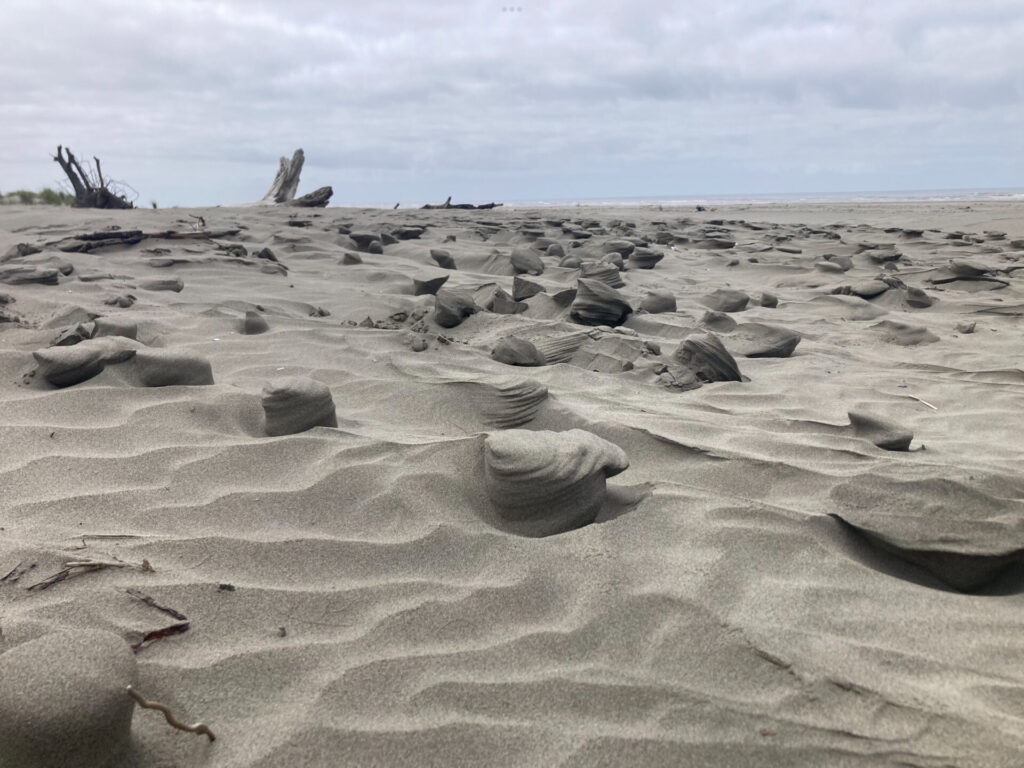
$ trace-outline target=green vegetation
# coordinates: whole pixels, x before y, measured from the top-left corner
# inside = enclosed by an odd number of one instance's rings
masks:
[[[46,205],[72,205],[75,201],[75,197],[73,194],[49,188],[44,188],[39,194],[39,202]]]
[[[75,204],[75,198],[73,194],[47,187],[38,192],[27,190],[18,190],[0,195],[0,204],[7,205],[15,204],[28,205],[40,205],[69,206]]]

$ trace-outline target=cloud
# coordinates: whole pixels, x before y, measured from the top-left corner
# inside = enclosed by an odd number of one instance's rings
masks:
[[[137,0],[37,2],[8,0],[0,36],[1,109],[0,188],[52,184],[57,169],[45,157],[61,142],[116,168],[143,194],[189,205],[257,199],[272,177],[278,157],[302,145],[308,154],[303,189],[330,182],[341,200],[360,201],[480,195],[489,198],[585,197],[599,185],[602,194],[639,195],[666,191],[757,191],[762,184],[858,186],[861,181],[903,187],[945,178],[947,187],[1013,184],[1024,169],[1020,123],[1024,115],[1024,59],[1016,50],[1024,34],[1024,7],[1015,0],[976,0],[970,4],[833,0],[649,2],[645,3],[488,1],[381,2]]]

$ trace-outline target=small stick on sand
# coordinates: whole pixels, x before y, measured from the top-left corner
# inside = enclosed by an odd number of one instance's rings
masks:
[[[22,560],[4,576],[0,579],[0,583],[7,583],[5,582],[15,583],[24,575],[36,567],[36,563],[31,563],[25,566],[25,561]]]
[[[142,233],[143,239],[215,239],[234,236],[241,231],[238,229],[223,229],[221,230],[201,230],[185,232],[168,231],[158,232]]]
[[[140,538],[140,536],[131,534],[84,534],[79,537],[83,544],[79,547],[71,547],[70,550],[80,550],[88,547],[86,540],[89,539],[129,539]]]
[[[938,410],[938,408],[934,405],[916,396],[907,394],[906,397],[913,399],[934,410]]]
[[[168,614],[181,621],[187,621],[187,616],[172,608],[160,605],[151,597],[134,588],[129,588],[125,591],[131,596],[156,609]]]
[[[69,578],[83,574],[109,568],[133,568],[143,571],[153,572],[153,569],[148,560],[143,560],[141,564],[128,563],[115,558],[111,561],[80,561],[66,562],[64,569],[37,583],[27,587],[28,590],[45,589]]]
[[[126,689],[128,693],[137,704],[141,707],[151,709],[155,709],[163,713],[167,722],[174,728],[188,732],[207,735],[211,742],[215,740],[215,736],[208,726],[200,722],[190,725],[180,722],[171,712],[167,706],[154,702],[148,701],[135,691],[130,684]]]

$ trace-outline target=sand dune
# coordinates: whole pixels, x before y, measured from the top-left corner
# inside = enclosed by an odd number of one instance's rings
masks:
[[[696,214],[684,209],[286,210],[255,208],[108,212],[3,206],[0,224],[0,673],[0,765],[163,766],[1018,766],[1024,749],[1024,438],[1024,375],[1019,338],[1024,306],[1024,217],[1018,204],[735,206]],[[171,729],[157,711],[137,709],[128,728],[119,691],[126,685],[215,731],[216,741]],[[189,230],[198,214],[218,236],[178,240],[108,234]],[[108,563],[50,583],[68,562]],[[134,666],[111,636],[137,647]],[[166,637],[146,634],[185,621]]]

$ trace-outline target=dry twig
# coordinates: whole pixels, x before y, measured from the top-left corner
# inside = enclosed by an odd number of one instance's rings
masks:
[[[15,583],[24,575],[36,567],[35,561],[25,566],[25,561],[23,560],[16,565],[6,574],[0,579],[0,583]]]
[[[87,573],[110,568],[133,568],[143,571],[151,572],[154,570],[147,559],[140,564],[129,563],[115,558],[110,561],[95,561],[91,560],[66,562],[64,569],[39,582],[28,587],[27,590],[46,589],[69,578]]]
[[[156,609],[168,614],[181,621],[187,621],[187,616],[172,608],[160,605],[151,597],[134,588],[129,588],[125,591],[131,596]]]
[[[208,726],[200,722],[190,725],[180,722],[171,712],[167,706],[154,702],[148,701],[135,691],[130,684],[126,689],[128,693],[137,704],[141,707],[151,709],[155,709],[163,713],[167,722],[173,727],[181,730],[198,734],[206,734],[211,742],[215,740],[215,736]]]
[[[934,410],[939,410],[936,406],[926,401],[919,397],[909,394],[905,396],[913,399]]]
[[[69,548],[74,551],[77,550],[86,549],[88,546],[86,539],[128,539],[141,538],[140,536],[131,534],[85,534],[75,538],[80,538],[82,542],[82,546],[73,547]]]

